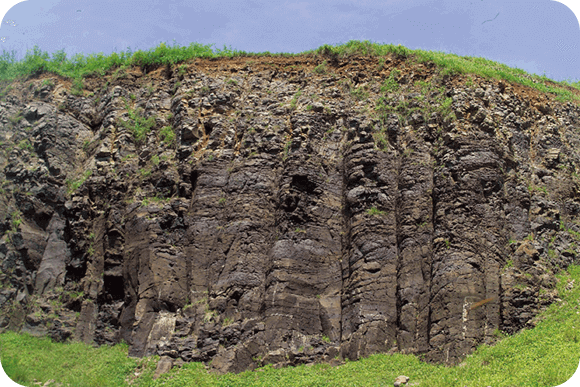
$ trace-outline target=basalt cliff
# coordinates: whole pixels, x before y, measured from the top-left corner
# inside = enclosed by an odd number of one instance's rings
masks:
[[[397,56],[345,58],[306,56],[197,59],[181,65],[129,67],[85,79],[82,86],[46,72],[0,86],[0,327],[64,341],[74,340],[101,345],[127,341],[130,356],[161,355],[177,361],[203,361],[219,372],[237,372],[267,364],[278,366],[358,358],[381,352],[413,353],[429,361],[455,363],[481,343],[493,343],[500,332],[511,333],[534,326],[538,312],[557,299],[555,272],[580,260],[580,107],[575,103],[558,101],[551,94],[514,83],[471,75],[443,75],[436,65]]]

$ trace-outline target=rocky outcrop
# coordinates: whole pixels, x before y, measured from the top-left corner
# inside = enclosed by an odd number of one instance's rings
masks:
[[[435,66],[395,57],[355,57],[326,64],[323,57],[264,57],[192,61],[184,66],[120,70],[108,76],[87,78],[84,94],[71,93],[69,81],[45,74],[16,82],[0,105],[0,171],[2,183],[0,199],[1,328],[102,345],[126,341],[133,356],[157,354],[169,361],[207,361],[218,372],[238,372],[265,364],[284,365],[357,358],[380,352],[422,353],[428,360],[453,363],[482,343],[492,343],[501,331],[509,333],[534,325],[536,313],[556,298],[554,272],[578,262],[579,224],[580,108],[523,86],[474,76],[443,76]]]

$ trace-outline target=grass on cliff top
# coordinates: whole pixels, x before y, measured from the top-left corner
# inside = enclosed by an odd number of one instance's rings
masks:
[[[469,386],[516,386],[537,387],[556,386],[566,382],[576,371],[580,358],[580,266],[571,266],[559,276],[558,290],[563,301],[552,305],[542,314],[543,319],[536,327],[505,338],[494,346],[481,346],[460,365],[452,367],[424,363],[411,355],[374,355],[358,361],[352,361],[335,368],[323,364],[275,369],[269,366],[235,375],[231,374],[219,376],[209,374],[201,363],[189,363],[180,368],[176,367],[156,380],[152,379],[158,357],[131,359],[127,357],[128,345],[122,344],[111,347],[104,346],[97,348],[78,343],[72,344],[53,343],[48,338],[37,338],[12,332],[0,333],[0,358],[5,372],[14,380],[23,385],[31,386],[35,379],[44,383],[50,379],[72,386],[120,386],[131,385],[137,387],[152,386],[179,387],[187,385],[208,386],[392,386],[396,376],[403,375],[410,377],[409,385],[430,387]],[[566,291],[566,286],[574,280],[574,286]]]
[[[323,45],[317,49],[295,54],[289,53],[249,53],[225,47],[221,49],[213,49],[211,45],[192,43],[188,46],[169,46],[164,43],[145,51],[139,50],[132,52],[130,47],[120,53],[114,52],[108,56],[101,53],[85,56],[79,53],[68,59],[63,49],[50,55],[35,46],[32,50],[28,50],[24,58],[18,62],[15,58],[15,51],[9,52],[4,50],[0,56],[0,80],[8,81],[29,76],[33,74],[52,73],[78,80],[90,74],[105,75],[109,70],[121,67],[138,66],[173,65],[197,58],[292,56],[304,55],[345,58],[352,56],[380,56],[395,54],[417,62],[433,62],[441,68],[443,74],[473,74],[519,83],[539,90],[543,92],[555,94],[557,99],[563,102],[570,101],[580,102],[580,97],[570,90],[570,87],[580,90],[580,81],[572,82],[568,81],[556,82],[544,76],[531,75],[521,69],[509,67],[503,64],[482,58],[470,57],[431,51],[413,50],[399,45],[374,43],[367,41],[351,41],[338,45]]]

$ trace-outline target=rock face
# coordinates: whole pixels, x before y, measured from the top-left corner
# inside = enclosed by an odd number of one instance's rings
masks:
[[[433,64],[419,64],[396,57],[356,57],[327,63],[316,57],[198,60],[181,67],[135,68],[86,79],[83,94],[70,92],[70,82],[48,74],[2,86],[0,109],[0,282],[0,327],[66,340],[76,340],[103,345],[126,341],[134,357],[155,354],[177,360],[210,362],[217,372],[237,372],[270,363],[279,366],[366,356],[391,351],[424,355],[427,360],[455,363],[481,343],[492,343],[500,330],[509,333],[534,324],[534,315],[556,298],[554,272],[579,261],[580,108],[523,86],[472,76],[443,76]]]

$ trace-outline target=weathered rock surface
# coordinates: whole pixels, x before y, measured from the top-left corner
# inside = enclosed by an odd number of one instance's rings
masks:
[[[0,327],[101,345],[127,341],[132,356],[163,355],[166,366],[183,361],[208,361],[217,372],[237,372],[267,364],[281,366],[324,361],[333,363],[387,351],[421,354],[433,361],[456,362],[482,343],[492,343],[500,330],[511,333],[533,324],[535,314],[556,299],[554,272],[579,261],[580,108],[528,88],[488,79],[441,76],[433,65],[407,62],[402,58],[351,58],[312,72],[325,58],[264,58],[248,63],[245,58],[195,61],[179,72],[177,68],[135,69],[87,80],[84,95],[72,95],[69,82],[47,74],[17,82],[0,104],[0,309]]]

